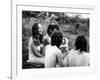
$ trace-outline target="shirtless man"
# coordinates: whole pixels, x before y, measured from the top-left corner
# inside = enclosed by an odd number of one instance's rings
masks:
[[[62,42],[63,36],[62,32],[61,32],[57,30],[56,32],[55,30],[51,36],[51,46],[50,44],[46,46],[45,55],[45,67],[48,68],[52,67],[56,67],[57,63],[61,68],[63,65],[63,60],[62,62],[63,56],[63,55],[60,49],[59,50],[59,46],[60,46]]]

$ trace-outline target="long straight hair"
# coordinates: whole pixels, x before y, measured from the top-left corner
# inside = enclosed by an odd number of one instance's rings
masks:
[[[38,28],[39,30],[38,23],[35,23],[32,27],[32,37],[36,45],[38,45],[42,43],[43,35],[44,34],[39,34],[39,32]]]
[[[80,50],[82,53],[83,51],[86,52],[87,50],[87,41],[84,35],[81,35],[77,37],[75,43],[76,50]]]

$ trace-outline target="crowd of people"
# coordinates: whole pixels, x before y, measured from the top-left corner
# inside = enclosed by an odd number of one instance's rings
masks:
[[[84,35],[81,35],[77,36],[76,40],[75,41],[74,48],[70,50],[69,49],[68,40],[67,38],[63,36],[63,32],[60,30],[59,25],[55,24],[49,24],[47,27],[47,34],[45,35],[43,35],[43,30],[41,24],[37,23],[35,23],[32,27],[32,36],[30,37],[28,45],[29,53],[28,52],[29,56],[27,62],[30,63],[35,64],[33,63],[44,65],[45,68],[58,67],[64,67],[81,66],[89,66],[90,64],[89,55],[90,54],[86,52],[87,46],[87,41]]]

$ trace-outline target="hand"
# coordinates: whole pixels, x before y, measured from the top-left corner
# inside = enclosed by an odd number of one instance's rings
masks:
[[[63,55],[63,60],[67,55],[68,53],[66,51]]]

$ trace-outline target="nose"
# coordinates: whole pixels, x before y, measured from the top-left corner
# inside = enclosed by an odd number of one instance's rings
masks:
[[[40,29],[39,28],[39,32],[41,35],[43,31]]]

